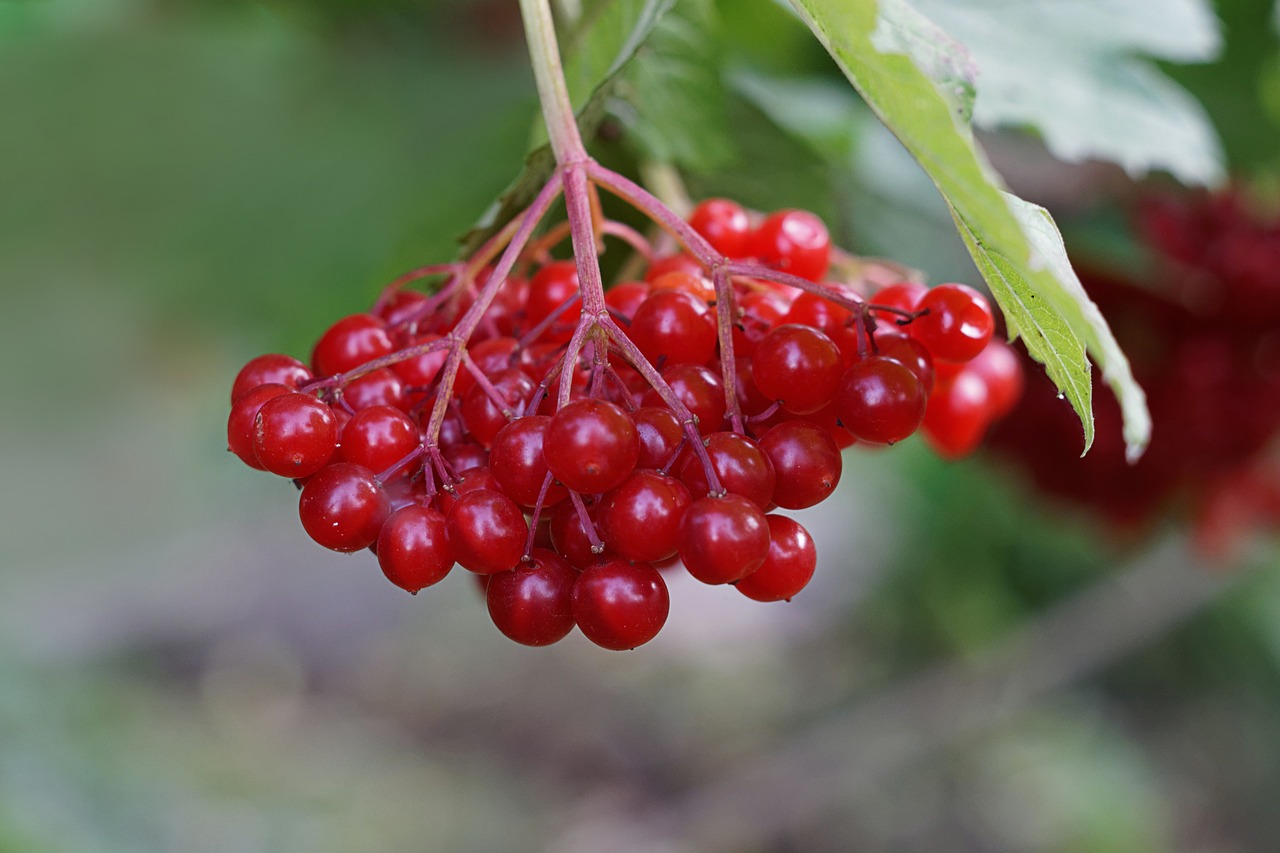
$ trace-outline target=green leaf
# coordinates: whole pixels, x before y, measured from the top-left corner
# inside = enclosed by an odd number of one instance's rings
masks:
[[[973,118],[979,127],[1028,126],[1038,129],[1050,151],[1063,160],[1101,159],[1116,162],[1136,177],[1163,168],[1188,184],[1216,184],[1225,176],[1220,142],[1202,106],[1142,55],[1180,63],[1212,61],[1222,47],[1217,20],[1206,0],[1084,0],[1075,3],[1058,0],[965,0],[910,0],[914,6],[963,43],[978,65],[981,88]],[[912,25],[911,30],[928,50],[921,51],[914,44],[906,51],[934,81],[947,80],[933,70],[938,48],[927,27]]]
[[[563,56],[566,80],[584,139],[593,136],[606,114],[606,106],[619,77],[653,32],[656,25],[677,0],[598,0],[586,7],[572,34],[564,40]],[[538,144],[527,156],[521,173],[486,212],[472,229],[460,238],[463,254],[469,254],[530,203],[554,171],[555,160],[548,144]],[[539,141],[546,139],[539,123]]]
[[[880,52],[875,45],[910,44],[911,37],[894,33],[898,29],[918,26],[918,15],[902,13],[908,7],[900,0],[879,5],[873,0],[792,0],[794,6],[871,108],[919,162],[948,203],[961,234],[1008,321],[1011,334],[1022,336],[1029,353],[1040,361],[1081,418],[1086,452],[1092,441],[1091,377],[1085,347],[1107,370],[1122,400],[1128,400],[1126,437],[1131,455],[1141,454],[1150,430],[1140,390],[1129,376],[1109,329],[1072,275],[1064,274],[1065,259],[1057,265],[1045,239],[1045,228],[1060,241],[1048,215],[1030,221],[1020,203],[1007,194],[972,138],[971,129],[955,107],[955,100],[940,93],[939,85],[956,86],[952,77],[938,83],[924,73],[910,55]]]

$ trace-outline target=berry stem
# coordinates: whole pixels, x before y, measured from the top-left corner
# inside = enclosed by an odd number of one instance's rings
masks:
[[[519,0],[537,89],[550,143],[557,162],[560,166],[585,160],[587,155],[578,128],[563,71],[563,67],[557,41],[553,14],[548,0]]]

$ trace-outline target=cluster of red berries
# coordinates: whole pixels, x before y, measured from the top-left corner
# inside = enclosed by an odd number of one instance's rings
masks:
[[[1215,554],[1225,553],[1240,533],[1252,526],[1280,525],[1280,477],[1274,451],[1280,432],[1280,218],[1260,212],[1238,190],[1214,195],[1155,196],[1144,199],[1136,212],[1136,238],[1148,253],[1146,265],[1131,275],[1081,264],[1081,279],[1111,324],[1147,396],[1153,422],[1152,443],[1136,466],[1126,463],[1121,435],[1121,413],[1113,395],[1099,382],[1095,408],[1097,441],[1088,456],[1079,459],[1080,428],[1044,380],[1034,379],[1026,395],[996,435],[996,446],[1020,462],[1044,490],[1094,510],[1122,531],[1142,531],[1171,512],[1191,516],[1200,546]]]
[[[784,210],[758,220],[732,201],[713,199],[698,205],[688,223],[727,259],[744,259],[793,283],[735,274],[719,295],[700,264],[684,253],[649,258],[645,279],[621,282],[604,293],[608,313],[626,334],[622,341],[588,335],[580,348],[583,311],[576,264],[550,258],[547,241],[529,247],[471,330],[455,333],[493,269],[455,265],[448,280],[430,295],[393,284],[369,312],[342,318],[319,337],[308,365],[282,354],[250,360],[234,381],[228,445],[246,464],[298,482],[302,525],[317,543],[340,552],[373,549],[387,578],[412,593],[438,582],[457,564],[481,578],[494,624],[508,637],[531,646],[553,643],[578,626],[591,641],[610,649],[630,649],[655,637],[668,615],[668,590],[659,570],[679,564],[701,582],[730,585],[759,602],[790,599],[809,582],[817,562],[813,541],[803,526],[779,511],[812,507],[832,494],[842,474],[841,449],[856,442],[891,445],[919,429],[948,456],[972,450],[991,421],[1011,405],[1021,386],[1020,365],[1004,345],[992,342],[993,314],[984,296],[963,285],[892,284],[868,295],[839,282],[802,289],[793,284],[826,281],[833,251],[824,223],[808,211]]]

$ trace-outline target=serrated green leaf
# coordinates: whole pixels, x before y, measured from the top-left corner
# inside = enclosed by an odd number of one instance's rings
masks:
[[[675,0],[603,0],[588,5],[570,38],[564,40],[565,73],[581,133],[588,138],[593,135],[606,114],[606,105],[619,76],[653,32],[656,25],[674,4]],[[536,146],[527,156],[521,173],[486,212],[472,229],[460,238],[463,254],[470,254],[529,203],[550,177],[555,167],[554,157],[548,145]]]
[[[1118,163],[1135,177],[1161,168],[1190,184],[1216,184],[1224,178],[1222,146],[1202,106],[1143,56],[1178,62],[1204,62],[1213,59],[1222,47],[1216,18],[1206,0],[1020,0],[1015,4],[1004,0],[910,0],[917,9],[964,43],[980,70],[981,91],[975,104],[974,121],[980,127],[1031,126],[1040,132],[1049,150],[1063,160],[1102,159]],[[911,45],[908,52],[931,79],[946,81],[932,67],[934,53]],[[928,30],[923,30],[919,39],[929,46]]]
[[[1010,202],[1000,181],[973,140],[969,126],[910,55],[879,52],[873,42],[906,44],[910,39],[885,37],[884,31],[913,24],[909,18],[892,17],[900,2],[881,7],[873,0],[791,0],[799,13],[882,122],[895,134],[926,171],[947,202],[963,238],[1015,333],[1022,335],[1030,355],[1046,365],[1050,376],[1077,412],[1084,430],[1086,451],[1092,439],[1091,380],[1085,348],[1106,365],[1122,399],[1127,399],[1126,437],[1131,455],[1142,453],[1150,428],[1140,390],[1114,356],[1119,351],[1109,330],[1073,277],[1052,266],[1042,238]]]

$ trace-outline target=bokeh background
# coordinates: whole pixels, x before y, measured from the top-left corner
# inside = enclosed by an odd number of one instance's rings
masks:
[[[1280,571],[1269,535],[1243,537],[1230,556],[1207,560],[1192,547],[1186,515],[1170,508],[1135,531],[1040,494],[1014,463],[992,453],[946,464],[915,439],[882,453],[850,451],[840,493],[803,517],[820,546],[815,584],[788,605],[757,605],[726,589],[673,579],[671,621],[658,639],[635,653],[604,653],[576,634],[551,649],[524,649],[499,636],[461,571],[415,599],[386,583],[371,557],[331,555],[305,539],[290,486],[252,474],[225,453],[226,394],[238,365],[262,351],[305,353],[331,320],[369,305],[383,283],[413,265],[453,257],[457,238],[517,173],[537,117],[515,3],[508,0],[219,2],[200,0],[0,0],[0,851],[881,851],[1274,851],[1280,840]],[[732,148],[686,175],[694,193],[728,192],[759,208],[806,205],[826,215],[844,244],[928,269],[930,280],[976,280],[931,188],[882,132],[865,122],[853,150],[816,152],[757,120],[761,106],[738,96],[723,105]],[[1275,39],[1268,2],[1222,2],[1226,48],[1217,62],[1165,69],[1209,109],[1238,180],[1263,189],[1276,186]],[[1078,244],[1120,257],[1133,244],[1121,210],[1138,190],[1116,166],[1056,163],[1033,137],[1008,133],[985,140],[1017,190],[1054,208]],[[721,0],[727,66],[832,83],[836,74],[802,28],[767,0]],[[604,157],[630,164],[635,127],[610,119],[598,147]]]

